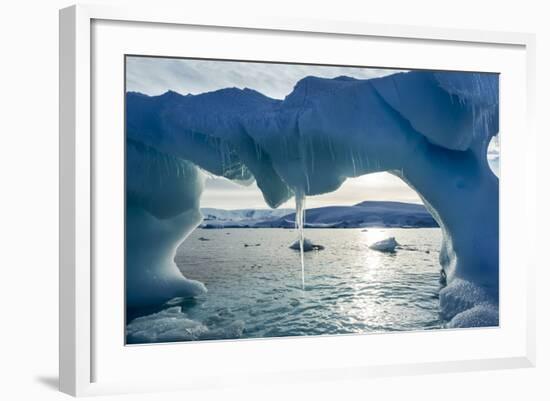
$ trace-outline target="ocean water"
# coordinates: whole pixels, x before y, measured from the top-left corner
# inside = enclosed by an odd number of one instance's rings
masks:
[[[193,299],[174,300],[169,304],[152,311],[141,311],[128,319],[135,335],[128,336],[129,343],[293,336],[326,335],[434,329],[442,327],[439,312],[440,269],[438,259],[442,232],[437,228],[405,229],[384,228],[354,229],[306,229],[306,237],[314,243],[322,245],[325,249],[305,253],[305,289],[302,289],[300,254],[288,246],[298,238],[297,230],[267,228],[263,229],[197,229],[177,250],[175,261],[185,277],[203,282],[209,292]],[[402,248],[393,253],[383,253],[367,248],[371,243],[394,236]]]

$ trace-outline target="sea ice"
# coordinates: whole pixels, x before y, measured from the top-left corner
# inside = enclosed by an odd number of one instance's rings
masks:
[[[208,328],[200,323],[190,319],[184,314],[179,306],[174,306],[151,315],[139,317],[131,321],[126,327],[127,340],[133,343],[148,342],[184,341],[198,339],[203,335],[208,332]]]
[[[225,322],[222,318],[215,327],[209,327],[203,323],[191,319],[183,312],[181,306],[173,306],[159,312],[137,318],[131,321],[126,327],[127,340],[131,343],[172,342],[179,341],[202,340],[225,338],[237,338],[241,337],[245,326],[243,321],[239,320]]]

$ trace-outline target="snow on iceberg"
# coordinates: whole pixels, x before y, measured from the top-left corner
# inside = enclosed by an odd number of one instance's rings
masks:
[[[454,328],[490,327],[494,327],[499,325],[499,315],[498,308],[496,308],[494,304],[489,302],[489,303],[475,305],[474,307],[465,310],[456,315],[447,325],[447,327]]]
[[[488,143],[499,132],[498,75],[483,73],[413,71],[373,79],[361,80],[344,77],[332,79],[309,77],[300,80],[284,100],[271,99],[253,90],[230,88],[198,95],[183,96],[173,92],[151,97],[136,93],[127,93],[128,189],[128,232],[139,228],[138,240],[127,245],[129,281],[128,302],[132,305],[204,290],[180,276],[171,260],[175,248],[200,222],[201,170],[243,183],[255,180],[268,206],[277,207],[296,193],[300,198],[334,191],[348,178],[375,172],[386,171],[400,178],[418,192],[428,210],[441,228],[444,236],[440,258],[449,285],[442,291],[441,308],[449,320],[468,310],[472,321],[488,319],[486,309],[475,308],[480,304],[471,294],[452,284],[459,279],[487,297],[483,304],[498,310],[499,295],[498,288],[499,179],[490,171],[487,159]],[[150,245],[156,234],[162,238],[159,250],[151,249]],[[146,256],[146,261],[134,256],[135,252]]]
[[[382,252],[395,252],[396,247],[399,245],[393,236],[389,238],[385,239],[374,243],[369,246],[370,249]]]

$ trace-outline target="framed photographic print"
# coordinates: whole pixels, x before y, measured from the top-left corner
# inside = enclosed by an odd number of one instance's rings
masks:
[[[526,235],[535,214],[529,200],[533,193],[530,120],[533,84],[533,39],[531,35],[282,19],[229,19],[146,10],[77,6],[60,11],[61,256],[60,267],[60,388],[73,395],[200,388],[253,381],[268,383],[302,380],[530,366],[534,363],[533,263]]]

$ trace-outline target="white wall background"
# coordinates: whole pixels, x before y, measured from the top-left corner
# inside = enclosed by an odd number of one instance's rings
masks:
[[[0,66],[0,177],[2,191],[0,197],[0,298],[0,398],[7,400],[48,400],[67,398],[57,392],[57,361],[58,161],[58,8],[70,5],[72,1],[56,0],[29,0],[17,2],[3,2],[0,26],[1,61]],[[537,110],[538,150],[539,192],[537,198],[540,217],[537,232],[526,232],[537,244],[541,253],[537,276],[537,328],[538,366],[532,369],[376,379],[359,382],[330,382],[264,389],[255,388],[187,394],[176,393],[124,396],[120,399],[143,400],[198,399],[203,400],[234,399],[244,400],[299,399],[340,400],[353,399],[460,400],[468,398],[478,400],[550,399],[549,304],[549,259],[546,254],[549,219],[548,211],[542,209],[549,204],[548,179],[544,172],[550,172],[549,162],[542,152],[550,146],[545,120],[549,106],[545,93],[550,87],[547,73],[550,69],[550,45],[549,14],[543,1],[417,0],[360,1],[342,0],[328,2],[287,0],[261,2],[207,1],[173,2],[190,9],[221,9],[227,15],[245,13],[252,7],[274,15],[347,20],[358,19],[370,22],[532,32],[537,33]],[[124,4],[130,1],[95,1],[99,3]],[[156,0],[155,6],[160,7],[171,2]]]

